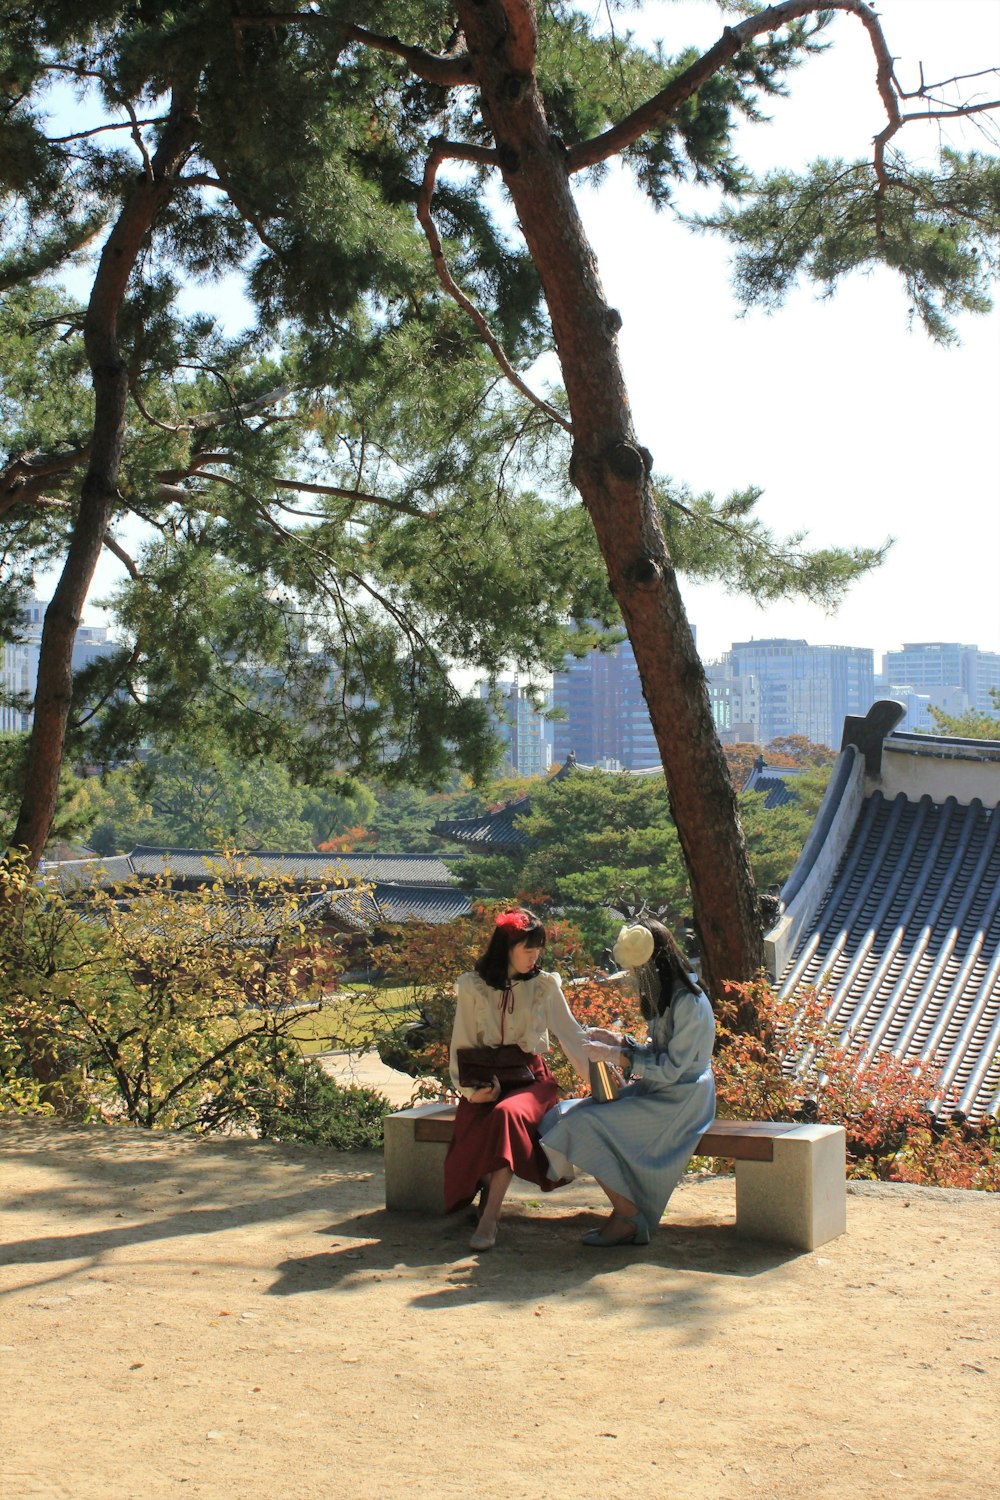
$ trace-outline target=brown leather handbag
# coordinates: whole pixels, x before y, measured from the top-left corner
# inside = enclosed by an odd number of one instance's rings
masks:
[[[507,1044],[495,1047],[459,1048],[457,1052],[460,1085],[464,1087],[487,1088],[492,1086],[494,1077],[498,1080],[502,1090],[532,1083],[535,1076],[531,1067],[531,1055],[516,1045]]]

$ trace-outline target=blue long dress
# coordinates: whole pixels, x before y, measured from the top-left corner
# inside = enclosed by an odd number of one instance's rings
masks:
[[[676,986],[670,1004],[650,1025],[648,1044],[635,1050],[630,1082],[616,1099],[602,1104],[592,1100],[566,1101],[550,1110],[541,1122],[540,1133],[551,1176],[562,1179],[573,1175],[571,1168],[591,1174],[603,1184],[637,1205],[651,1228],[655,1228],[700,1139],[715,1118],[715,1087],[711,1067],[715,1028],[711,1005],[700,989],[696,995]]]

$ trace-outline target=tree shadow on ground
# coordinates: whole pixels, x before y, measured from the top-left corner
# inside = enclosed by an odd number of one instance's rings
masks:
[[[753,1278],[773,1272],[799,1257],[795,1249],[738,1239],[734,1225],[708,1222],[662,1224],[649,1246],[594,1249],[579,1242],[582,1231],[599,1225],[602,1217],[586,1209],[557,1216],[515,1210],[503,1218],[496,1247],[490,1252],[472,1252],[467,1243],[475,1219],[464,1212],[440,1219],[379,1209],[336,1220],[320,1233],[344,1242],[316,1255],[291,1257],[277,1266],[278,1278],[269,1288],[269,1295],[281,1297],[370,1287],[373,1280],[401,1279],[418,1272],[421,1282],[409,1302],[417,1312],[484,1303],[521,1307],[535,1298],[609,1299],[608,1274],[628,1269],[653,1282],[645,1290],[631,1278],[629,1297],[669,1318],[682,1303],[690,1315],[692,1300],[711,1302],[710,1279],[717,1277]],[[438,1284],[427,1288],[427,1276],[437,1271]]]

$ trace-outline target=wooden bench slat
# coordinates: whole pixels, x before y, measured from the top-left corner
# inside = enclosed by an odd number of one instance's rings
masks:
[[[717,1120],[701,1138],[695,1154],[727,1157],[740,1160],[773,1161],[773,1141],[777,1137],[797,1129],[794,1122],[746,1122]],[[434,1111],[414,1120],[414,1139],[419,1142],[449,1143],[452,1139],[456,1110],[456,1106],[438,1106]]]

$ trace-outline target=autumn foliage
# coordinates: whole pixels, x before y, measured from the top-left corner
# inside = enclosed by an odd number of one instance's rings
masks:
[[[714,1064],[720,1117],[737,1119],[810,1120],[846,1127],[850,1177],[1000,1191],[1000,1161],[995,1130],[973,1132],[934,1120],[927,1110],[937,1091],[936,1075],[881,1052],[861,1068],[861,1047],[838,1047],[836,1030],[826,1021],[824,997],[814,989],[781,998],[763,981],[731,986],[716,1010],[718,1038]],[[384,1058],[414,1074],[417,1094],[433,1098],[449,1092],[448,1045],[454,1009],[454,979],[471,967],[486,945],[499,904],[479,906],[473,919],[434,927],[408,926],[379,952],[388,977],[404,988],[405,1004],[398,1010],[398,987],[378,1039]],[[570,1007],[581,1025],[616,1028],[643,1038],[645,1027],[631,980],[576,969],[582,961],[578,936],[568,923],[552,925],[544,965],[561,973]],[[548,1062],[558,1083],[567,1096],[585,1095],[588,1091],[553,1037]],[[737,1017],[750,1006],[761,1017],[768,1042],[737,1027]],[[402,1035],[418,1018],[423,1030],[406,1044]],[[948,1118],[948,1099],[942,1099],[941,1120]]]
[[[846,1127],[849,1171],[850,1177],[1000,1191],[1000,1163],[995,1128],[976,1133],[948,1123],[948,1097],[939,1100],[940,1125],[927,1108],[938,1094],[937,1075],[882,1051],[862,1065],[862,1046],[841,1047],[836,1042],[839,1031],[827,1022],[824,996],[811,988],[781,999],[766,982],[729,986],[725,1000],[716,1009],[719,1036],[715,1064],[719,1116],[730,1118],[777,1120],[807,1119]],[[735,1030],[736,1012],[749,1001],[767,1021],[773,1042],[767,1049],[759,1037]]]
[[[0,926],[0,1108],[155,1128],[261,1132],[262,1112],[272,1116],[293,1105],[300,1113],[319,1085],[302,1086],[299,1054],[290,1036],[298,1011],[318,1001],[345,965],[339,940],[313,935],[302,920],[303,898],[279,882],[262,880],[252,863],[227,850],[199,890],[176,891],[166,877],[129,887],[79,889],[65,893],[33,879],[25,862],[10,857],[0,868],[0,905],[6,897],[8,920]]]

